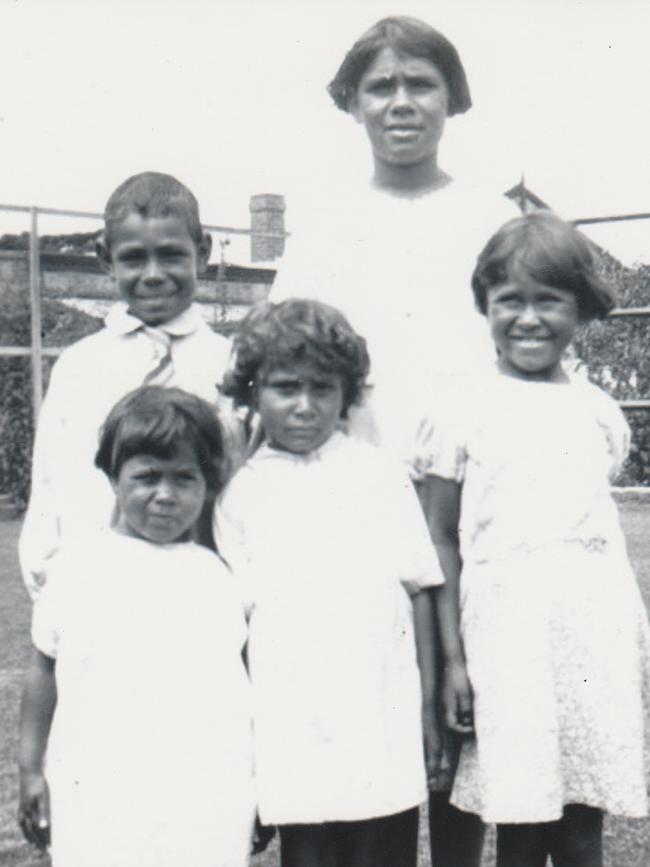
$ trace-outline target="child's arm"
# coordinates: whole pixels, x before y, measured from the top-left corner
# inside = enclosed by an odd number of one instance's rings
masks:
[[[446,722],[449,728],[461,734],[469,733],[473,730],[471,688],[467,675],[460,631],[459,596],[459,580],[461,568],[461,561],[458,530],[460,514],[461,486],[457,481],[428,474],[418,486],[418,492],[446,582],[436,588],[436,610],[445,665],[443,688],[443,700]]]
[[[19,810],[18,814],[20,826],[27,840],[43,850],[50,844],[50,833],[49,793],[43,770],[43,761],[57,698],[55,675],[55,660],[33,647],[29,665],[26,672],[21,707],[20,730],[18,757],[20,777]]]
[[[422,719],[427,780],[431,786],[440,771],[442,758],[442,744],[435,709],[436,685],[436,654],[434,601],[431,588],[424,588],[412,597],[415,636],[418,664],[420,673],[422,697]]]

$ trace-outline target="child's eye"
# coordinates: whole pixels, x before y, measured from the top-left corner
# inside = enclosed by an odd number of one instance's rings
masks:
[[[364,89],[367,92],[371,94],[383,95],[391,92],[394,86],[394,81],[390,77],[385,79],[379,79],[368,83]]]
[[[137,481],[144,484],[156,484],[159,479],[160,474],[155,471],[151,470],[145,470],[134,474],[133,478]]]
[[[420,92],[424,91],[437,89],[439,87],[439,83],[435,80],[424,77],[419,77],[415,78],[409,79],[408,83],[411,90],[420,91]]]
[[[161,258],[167,261],[173,261],[178,260],[184,258],[186,254],[184,250],[176,249],[168,249],[161,252]]]
[[[335,384],[330,382],[318,382],[313,384],[313,391],[318,395],[325,395],[329,394],[335,390]]]
[[[521,299],[517,295],[513,294],[508,294],[506,295],[501,295],[494,299],[494,303],[495,303],[501,306],[506,306],[510,308],[515,307],[521,306]]]
[[[277,393],[283,396],[290,396],[296,394],[302,386],[300,384],[289,382],[278,382],[270,384],[270,387]]]
[[[563,302],[564,300],[552,294],[546,294],[538,297],[538,303],[542,305],[549,306],[554,306],[558,304]]]
[[[134,251],[132,252],[124,253],[117,256],[119,262],[128,266],[133,266],[141,264],[145,261],[145,255],[140,252]]]

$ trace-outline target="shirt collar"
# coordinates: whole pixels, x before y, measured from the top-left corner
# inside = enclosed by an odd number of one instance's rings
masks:
[[[249,460],[256,461],[278,460],[296,464],[308,464],[320,461],[326,456],[339,450],[346,442],[348,438],[344,432],[337,429],[325,443],[317,449],[304,453],[299,454],[273,448],[266,442],[262,444]]]
[[[144,327],[145,323],[137,317],[129,313],[126,302],[120,301],[112,305],[105,318],[105,326],[116,335],[122,336],[136,332]],[[157,326],[174,337],[181,337],[194,333],[203,321],[197,304],[192,304],[177,316],[170,320]]]

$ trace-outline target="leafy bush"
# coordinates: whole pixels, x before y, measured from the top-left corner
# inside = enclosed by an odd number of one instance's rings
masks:
[[[34,428],[32,406],[31,358],[26,357],[0,357],[0,491],[9,494],[16,505],[21,508],[25,506],[29,493]],[[56,301],[44,299],[42,305],[42,332],[44,342],[52,346],[64,346],[99,329],[102,324],[100,320],[70,308]],[[30,312],[25,292],[3,290],[0,314],[0,345],[29,347],[31,339]],[[53,361],[52,357],[45,357],[43,364],[44,387],[46,387]]]
[[[590,378],[618,400],[633,399],[650,399],[650,317],[616,318],[595,322],[580,331],[574,343],[578,355],[587,365]],[[605,253],[598,255],[598,267],[601,275],[616,289],[618,307],[635,307],[650,306],[650,265],[643,265],[635,269],[626,268]],[[625,485],[650,485],[650,410],[633,410],[625,413],[632,430],[632,443],[630,457],[618,482]]]

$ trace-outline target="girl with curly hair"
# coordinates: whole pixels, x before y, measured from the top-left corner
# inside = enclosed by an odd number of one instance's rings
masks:
[[[430,589],[443,580],[413,485],[401,465],[372,445],[344,434],[342,424],[351,406],[361,400],[369,364],[365,343],[337,310],[319,302],[291,299],[278,304],[266,303],[250,312],[234,341],[235,364],[224,390],[240,405],[257,411],[266,440],[234,477],[217,506],[215,528],[216,543],[249,597],[249,667],[254,697],[255,759],[261,822],[279,826],[283,867],[362,867],[415,867],[419,803],[426,799],[425,751],[432,774],[441,756],[433,709],[434,677],[433,622]]]

